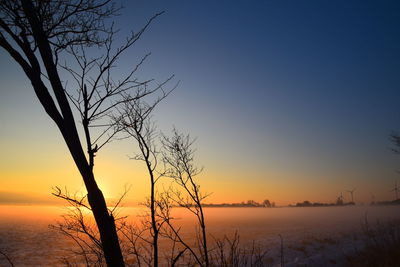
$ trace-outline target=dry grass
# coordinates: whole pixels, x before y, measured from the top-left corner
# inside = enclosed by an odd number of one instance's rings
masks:
[[[261,245],[257,244],[253,241],[252,245],[249,247],[244,247],[240,245],[240,235],[236,232],[233,237],[230,238],[226,236],[221,240],[215,240],[215,247],[210,253],[211,262],[211,266],[226,267],[258,267],[271,266],[274,260],[266,257],[267,251],[263,249]]]
[[[365,240],[365,247],[359,250],[357,250],[355,254],[347,257],[348,265],[355,267],[394,267],[400,266],[400,221],[395,221],[388,223],[382,224],[378,222],[375,226],[371,227],[366,219],[363,228],[363,237]]]

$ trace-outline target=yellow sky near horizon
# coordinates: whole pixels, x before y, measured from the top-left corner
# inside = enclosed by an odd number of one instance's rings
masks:
[[[334,172],[329,173],[304,171],[298,171],[297,167],[289,166],[282,168],[266,161],[264,169],[259,169],[248,162],[240,164],[240,157],[231,159],[219,158],[223,152],[216,151],[215,154],[205,153],[203,147],[199,146],[196,156],[196,164],[205,167],[203,173],[197,178],[203,191],[212,195],[204,202],[221,203],[227,203],[246,201],[251,199],[260,202],[266,199],[273,201],[278,205],[286,205],[307,200],[314,202],[333,202],[342,191],[345,197],[349,197],[345,190],[357,187],[355,195],[357,202],[371,202],[371,192],[374,192],[377,201],[391,199],[390,186],[365,179],[361,185],[351,182],[357,179],[358,173],[349,172],[346,177]],[[40,113],[36,117],[26,118],[17,124],[9,123],[2,133],[0,140],[0,146],[2,150],[0,154],[0,202],[4,202],[6,197],[16,193],[15,197],[9,197],[8,201],[24,199],[28,202],[46,202],[53,203],[52,188],[56,186],[62,188],[67,187],[70,193],[85,192],[84,184],[57,128],[44,114]],[[95,172],[97,181],[106,198],[111,199],[116,199],[123,193],[126,187],[132,187],[125,201],[129,205],[134,205],[143,201],[149,194],[149,182],[145,167],[142,162],[128,159],[135,153],[135,144],[131,141],[126,140],[109,143],[104,149],[100,151],[95,159]],[[27,122],[33,120],[37,120],[44,126],[38,127]],[[167,184],[171,181],[166,177],[163,182]],[[386,175],[390,175],[392,170],[387,170]]]
[[[60,136],[54,127],[49,127],[50,135],[55,134],[53,142],[49,142],[48,138],[37,139],[32,143],[25,139],[19,140],[20,146],[16,146],[9,138],[0,140],[1,146],[11,153],[0,153],[0,191],[18,195],[27,201],[38,202],[58,203],[51,194],[53,187],[67,188],[70,193],[85,193],[83,182]],[[277,172],[261,173],[256,170],[251,171],[244,166],[241,172],[241,166],[229,169],[219,169],[213,165],[210,169],[206,165],[203,172],[198,178],[202,191],[212,195],[204,202],[215,203],[228,203],[246,201],[252,199],[260,202],[267,198],[279,205],[286,205],[307,200],[315,202],[334,202],[338,192],[342,191],[346,197],[346,193],[336,184],[332,184],[329,179],[308,180],[301,173],[295,177],[289,172]],[[128,156],[133,154],[133,143],[115,143],[110,144],[97,155],[95,163],[96,180],[107,199],[117,199],[123,192],[126,186],[131,188],[125,201],[126,205],[135,205],[145,199],[149,194],[149,187],[148,176],[142,162],[130,160]],[[365,189],[361,188],[356,194],[356,200],[369,202],[370,197],[369,192]],[[167,178],[162,179],[166,185],[171,181]],[[121,146],[126,149],[121,151]],[[163,187],[161,182],[159,188]]]

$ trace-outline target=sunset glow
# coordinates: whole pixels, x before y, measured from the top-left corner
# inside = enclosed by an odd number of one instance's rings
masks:
[[[344,0],[332,1],[208,1],[30,0],[0,0],[0,266],[64,266],[139,267],[180,266],[217,267],[349,266],[356,267],[400,266],[400,105],[400,2]]]

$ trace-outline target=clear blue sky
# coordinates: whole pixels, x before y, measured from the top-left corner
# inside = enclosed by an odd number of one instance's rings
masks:
[[[231,184],[243,185],[248,193],[237,192],[238,199],[232,196],[227,200],[240,200],[255,191],[255,198],[262,198],[264,194],[280,200],[303,200],[310,195],[311,200],[331,200],[341,191],[357,187],[364,201],[368,201],[369,191],[382,198],[390,198],[390,189],[399,175],[395,172],[400,166],[400,158],[391,153],[389,135],[394,130],[400,130],[400,2],[396,1],[126,1],[117,24],[121,29],[121,37],[131,29],[138,30],[155,12],[166,11],[152,25],[132,51],[120,62],[121,71],[133,65],[144,53],[153,52],[140,74],[145,78],[164,79],[173,73],[181,82],[179,88],[159,107],[155,116],[162,129],[169,129],[173,125],[197,137],[199,160],[205,167],[209,178],[205,183],[216,195],[229,196],[222,188],[236,189]],[[0,54],[1,80],[0,117],[2,136],[6,136],[6,132],[20,129],[3,114],[23,115],[17,108],[24,90],[9,90],[9,85],[16,87],[19,68],[1,50]],[[282,192],[290,187],[292,193],[299,188],[294,197],[278,196],[276,192]],[[33,112],[36,102],[32,103],[26,99],[23,106]],[[44,119],[37,124],[50,122]]]

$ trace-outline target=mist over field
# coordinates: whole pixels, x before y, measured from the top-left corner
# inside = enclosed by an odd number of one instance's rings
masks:
[[[272,266],[280,266],[281,254],[281,234],[283,241],[285,266],[297,266],[301,264],[316,266],[336,266],[347,265],[346,256],[354,254],[365,245],[363,239],[363,226],[367,220],[371,227],[378,222],[382,224],[400,220],[400,206],[390,206],[375,207],[367,206],[351,206],[349,207],[328,207],[292,208],[288,207],[267,209],[268,208],[206,208],[205,213],[207,217],[209,235],[215,238],[222,238],[226,235],[232,237],[238,231],[241,245],[248,248],[254,242],[267,251],[266,258]],[[49,229],[48,224],[54,224],[68,210],[64,207],[46,206],[4,206],[0,207],[0,249],[6,252],[13,260],[16,266],[64,266],[61,262],[62,257],[74,257],[71,251],[75,245],[72,241],[66,238],[56,231]],[[187,211],[177,207],[174,211],[174,216],[178,225],[182,226],[182,234],[194,242],[195,236],[195,221]],[[128,207],[121,210],[121,214],[129,216],[129,222],[140,221],[140,215],[144,210],[140,207]],[[7,266],[6,261],[1,258],[0,265]]]

